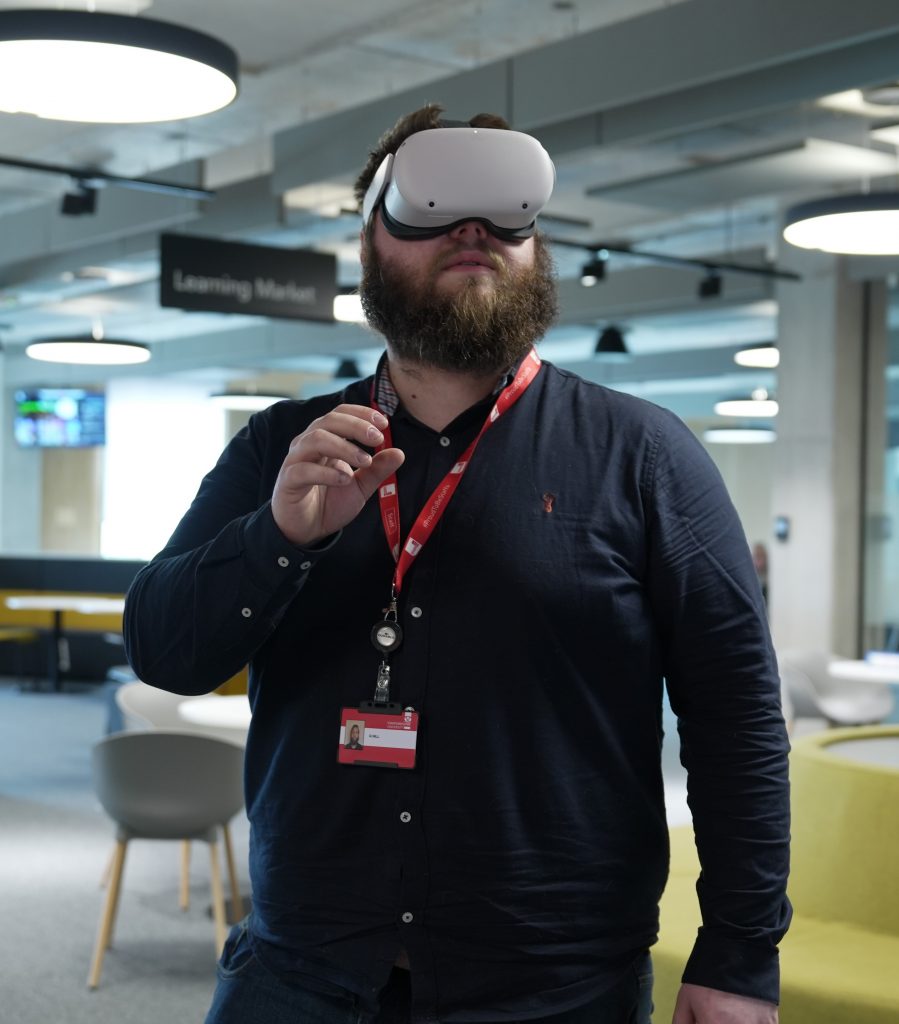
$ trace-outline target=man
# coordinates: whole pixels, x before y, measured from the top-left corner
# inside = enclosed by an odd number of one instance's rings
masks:
[[[375,376],[328,397],[278,404],[255,418],[228,446],[166,548],[135,579],[124,614],[128,655],[140,678],[180,693],[207,692],[249,662],[253,721],[246,754],[254,913],[229,936],[209,1022],[551,1021],[555,1024],[645,1024],[649,1017],[649,960],[667,868],[667,834],[660,764],[662,678],[677,714],[703,871],[698,887],[704,923],[684,975],[675,1024],[772,1024],[777,1018],[777,943],[787,928],[787,747],[776,666],[748,546],[719,476],[689,431],[668,412],[542,364],[532,348],[556,314],[551,262],[532,220],[550,194],[553,168],[537,143],[488,115],[448,126],[433,105],[403,119],[382,138],[356,185],[364,215],[362,299],[370,322],[385,335],[387,350]],[[365,751],[345,751],[349,722],[365,722]]]
[[[353,723],[350,729],[350,737],[348,741],[345,745],[346,749],[355,750],[360,750],[365,749],[360,741],[360,732],[358,724]]]

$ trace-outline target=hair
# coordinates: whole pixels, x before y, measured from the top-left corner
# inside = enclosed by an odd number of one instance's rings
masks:
[[[440,118],[444,108],[437,104],[428,104],[423,107],[400,118],[393,127],[383,134],[374,149],[370,151],[367,163],[355,182],[354,192],[358,205],[361,211],[363,199],[374,176],[387,154],[395,154],[404,141],[417,132],[446,126]],[[509,123],[499,115],[487,113],[478,113],[466,123],[472,127],[510,129]]]

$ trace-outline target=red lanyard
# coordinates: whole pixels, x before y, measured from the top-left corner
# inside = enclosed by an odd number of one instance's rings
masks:
[[[396,564],[393,582],[393,598],[400,593],[404,576],[421,550],[439,521],[460,482],[483,435],[518,400],[535,378],[541,367],[541,360],[533,347],[529,354],[522,362],[512,382],[503,389],[477,435],[460,459],[438,485],[418,515],[404,544],[401,537],[398,489],[396,474],[392,474],[379,488],[379,498],[382,521],[389,546]],[[384,440],[377,451],[393,446],[390,425],[383,430]],[[379,409],[373,397],[372,407]]]

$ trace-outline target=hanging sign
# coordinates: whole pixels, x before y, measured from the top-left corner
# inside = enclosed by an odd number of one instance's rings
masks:
[[[306,250],[238,243],[211,238],[165,233],[160,236],[160,305],[183,309],[296,319],[333,321],[333,301],[336,294],[337,260],[335,255]]]

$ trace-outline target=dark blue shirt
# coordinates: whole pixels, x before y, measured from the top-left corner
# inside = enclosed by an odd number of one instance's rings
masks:
[[[249,662],[253,719],[247,747],[246,791],[251,830],[252,934],[258,953],[275,969],[314,985],[347,987],[371,1003],[402,947],[410,954],[415,1021],[493,1021],[544,1017],[595,999],[656,936],[668,851],[660,757],[663,678],[678,720],[703,871],[698,889],[704,921],[684,980],[775,1001],[778,996],[777,944],[789,922],[787,740],[779,703],[779,678],[746,536],[714,466],[688,429],[667,411],[546,365],[510,413],[487,431],[456,494],[406,579],[398,611],[404,642],[392,657],[392,698],[421,712],[418,763],[413,771],[338,765],[340,709],[372,698],[379,659],[369,636],[388,599],[393,567],[375,497],[349,526],[315,550],[296,550],[276,528],[268,500],[290,440],[340,401],[368,405],[372,380],[352,385],[339,395],[279,404],[253,417],[222,454],[166,548],[138,574],[126,601],[125,633],[128,658],[142,680],[182,694],[209,691]],[[481,427],[491,401],[473,407],[438,434],[399,409],[392,417],[393,440],[407,455],[398,475],[403,532]]]

